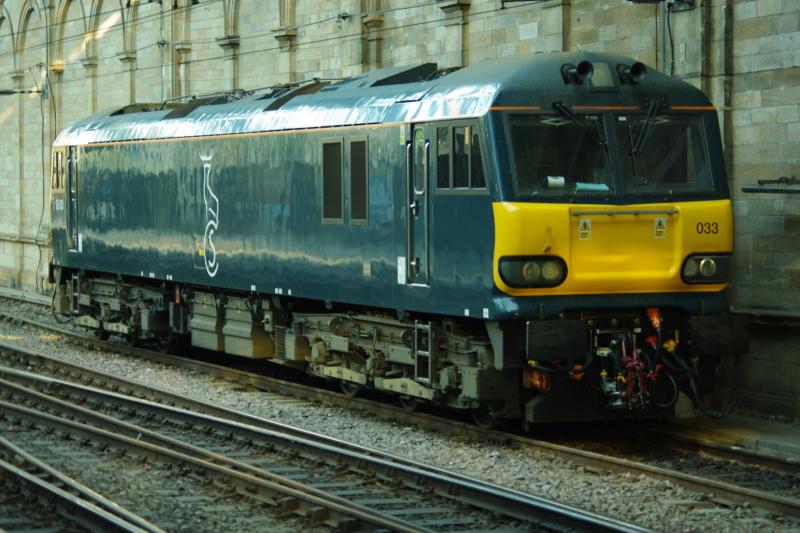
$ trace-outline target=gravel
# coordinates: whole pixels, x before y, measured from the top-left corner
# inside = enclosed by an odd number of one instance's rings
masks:
[[[243,390],[241,386],[194,372],[100,351],[91,351],[72,345],[57,337],[3,323],[0,327],[0,339],[44,352],[67,361],[213,403],[409,458],[508,487],[661,531],[687,532],[698,531],[798,531],[800,521],[746,505],[723,504],[713,501],[713,495],[693,492],[667,481],[657,480],[644,475],[616,474],[595,471],[547,453],[526,449],[519,449],[455,438],[415,427],[378,419],[354,410],[316,404],[266,393]],[[0,309],[11,310],[18,316],[52,321],[49,310],[41,306],[0,299]]]

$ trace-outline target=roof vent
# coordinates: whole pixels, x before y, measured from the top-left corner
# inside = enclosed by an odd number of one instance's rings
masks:
[[[229,93],[225,93],[221,95],[216,95],[198,98],[194,97],[186,103],[174,109],[163,118],[166,119],[174,119],[186,117],[193,111],[199,107],[210,105],[218,105],[228,103],[239,100],[238,96]]]
[[[165,107],[161,101],[156,103],[133,103],[120,108],[110,113],[109,116],[117,116],[127,114],[149,112],[161,110]]]
[[[317,79],[313,79],[312,82],[292,88],[282,93],[276,97],[274,101],[269,104],[265,109],[266,111],[270,111],[278,109],[284,105],[290,100],[297,96],[316,93],[323,87],[330,83],[326,81],[321,81]]]
[[[437,72],[437,63],[424,63],[424,64],[402,70],[384,78],[377,80],[370,85],[374,87],[399,84],[413,83],[427,80]]]

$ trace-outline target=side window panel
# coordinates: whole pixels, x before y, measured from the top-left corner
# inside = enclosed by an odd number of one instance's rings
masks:
[[[450,147],[449,128],[437,128],[437,188],[445,189],[450,187]]]
[[[453,187],[458,188],[469,188],[469,169],[468,148],[467,144],[469,139],[468,135],[469,127],[454,127],[453,132],[454,155],[453,164]]]
[[[51,189],[57,189],[59,185],[59,177],[58,173],[59,167],[58,169],[59,157],[60,153],[54,151],[52,161],[51,184]]]
[[[367,145],[367,141],[354,141],[350,143],[350,184],[351,206],[350,216],[351,220],[358,220],[363,221],[367,219],[368,194]]]
[[[470,148],[471,160],[470,164],[471,172],[471,184],[472,188],[485,188],[486,186],[481,156],[479,136],[476,128],[471,128],[472,134],[472,142]]]
[[[414,190],[424,192],[425,188],[424,163],[425,165],[425,132],[421,129],[416,129],[414,135]]]
[[[342,205],[343,195],[342,191],[343,187],[342,172],[342,142],[329,142],[323,144],[323,219],[330,220],[342,221],[343,217],[343,209]]]

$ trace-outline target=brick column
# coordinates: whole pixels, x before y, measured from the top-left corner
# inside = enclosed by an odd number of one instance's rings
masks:
[[[339,70],[343,77],[348,77],[358,75],[364,71],[364,61],[363,57],[364,53],[362,42],[364,36],[365,28],[361,22],[360,17],[355,14],[361,13],[361,0],[348,0],[341,3],[338,23],[337,25],[342,36],[349,36],[346,39],[342,40],[340,45],[341,49],[339,56],[342,58]],[[356,40],[349,37],[357,32],[361,34],[361,39]]]
[[[136,68],[136,57],[135,53],[126,52],[118,55],[118,59],[124,64],[122,75],[123,80],[121,89],[123,93],[123,98],[122,100],[128,104],[134,103],[136,98],[135,76]]]
[[[97,111],[97,67],[98,63],[96,57],[86,57],[80,59],[81,64],[86,70],[88,78],[90,82],[90,88],[87,105],[91,114]]]
[[[536,46],[536,51],[541,51],[552,52],[563,51],[567,49],[568,28],[569,16],[568,10],[570,5],[570,0],[548,0],[543,6],[542,30],[539,36],[544,48],[540,50]]]
[[[25,188],[25,174],[24,161],[25,145],[24,141],[25,135],[24,129],[25,123],[24,105],[26,94],[21,91],[24,91],[25,70],[20,70],[11,75],[14,90],[19,91],[17,96],[18,126],[18,153],[17,157],[18,165],[17,171],[18,177],[17,193],[14,197],[14,208],[18,212],[17,233],[18,238],[24,235],[24,223],[25,213],[23,200]],[[15,272],[14,287],[21,287],[24,270],[24,244],[19,242],[13,245],[14,263]]]
[[[465,13],[469,8],[470,0],[437,0],[437,6],[445,13],[445,33],[443,54],[438,63],[439,68],[462,67],[468,63],[467,53],[467,49],[465,45],[465,30],[466,20]]]
[[[235,90],[239,88],[239,63],[238,52],[240,40],[239,36],[227,36],[217,39],[217,44],[223,49],[225,56],[223,60],[224,70],[224,89],[231,91]]]
[[[290,83],[296,81],[297,77],[296,68],[296,38],[297,34],[296,29],[287,27],[278,29],[273,31],[273,37],[278,41],[280,50],[278,57],[278,73],[283,75],[283,81]]]
[[[189,59],[191,51],[191,41],[176,41],[174,48],[177,59],[177,68],[175,69],[176,87],[176,95],[187,96],[191,94],[191,63]],[[237,86],[238,84],[238,66],[237,68]]]
[[[382,64],[382,35],[380,31],[383,26],[384,20],[384,13],[370,12],[363,14],[361,19],[362,27],[362,62],[365,70],[371,70],[381,68]]]

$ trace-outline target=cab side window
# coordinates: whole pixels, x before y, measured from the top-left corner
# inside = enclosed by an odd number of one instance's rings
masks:
[[[463,188],[469,188],[470,184],[469,161],[469,127],[455,127],[453,130],[454,149],[453,170],[453,187],[458,189]]]
[[[457,125],[459,126],[437,128],[437,189],[442,190],[450,190],[461,191],[486,188],[485,176],[482,159],[479,133],[476,125]]]
[[[342,165],[343,161],[342,154],[342,141],[324,142],[322,158],[323,174],[323,221],[330,222],[337,222],[341,223],[343,220],[343,194]]]
[[[444,189],[450,188],[450,128],[437,128],[437,188]]]
[[[53,155],[53,165],[51,177],[51,188],[56,190],[65,188],[64,155],[62,151],[55,151]]]
[[[368,179],[367,140],[350,141],[350,218],[351,222],[366,222],[368,210]]]

